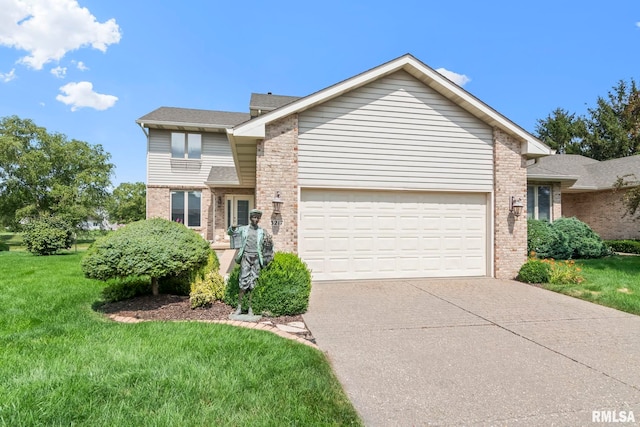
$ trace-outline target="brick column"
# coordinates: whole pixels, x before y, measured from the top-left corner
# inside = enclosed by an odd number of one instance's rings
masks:
[[[159,217],[169,219],[170,215],[170,189],[167,187],[161,187],[147,186],[146,193],[146,217],[147,219]]]
[[[526,159],[521,154],[521,143],[498,129],[494,129],[494,225],[495,229],[494,240],[494,274],[496,278],[505,279],[512,279],[516,277],[521,266],[526,262],[527,252],[526,175]],[[516,218],[509,210],[511,195],[521,199],[524,205],[522,215]]]
[[[258,143],[257,148],[256,171],[256,207],[264,212],[260,225],[273,235],[277,251],[297,253],[298,246],[298,116],[295,114],[266,125],[265,140]],[[278,190],[280,194],[280,198],[284,201],[281,216],[274,215],[272,201]],[[272,225],[271,220],[283,220],[282,225]]]

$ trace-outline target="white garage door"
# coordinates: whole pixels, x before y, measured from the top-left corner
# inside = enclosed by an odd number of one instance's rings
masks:
[[[301,192],[300,255],[312,270],[314,280],[341,280],[387,278],[486,276],[487,270],[487,195],[482,193],[431,193],[315,190],[306,189]]]

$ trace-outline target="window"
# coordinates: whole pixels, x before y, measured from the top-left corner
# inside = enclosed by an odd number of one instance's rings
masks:
[[[171,191],[171,220],[182,223],[189,227],[201,227],[201,191]]]
[[[172,158],[177,158],[200,159],[202,149],[201,134],[181,133],[172,132],[171,137],[171,148]]]
[[[527,186],[527,215],[528,219],[535,219],[551,221],[551,187],[547,186]]]

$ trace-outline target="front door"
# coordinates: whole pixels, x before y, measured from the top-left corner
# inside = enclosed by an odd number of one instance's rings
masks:
[[[249,213],[254,207],[254,196],[246,195],[226,195],[226,227],[234,226],[249,225]]]

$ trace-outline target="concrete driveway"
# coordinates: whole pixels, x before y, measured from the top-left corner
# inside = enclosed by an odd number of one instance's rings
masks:
[[[325,352],[352,402],[368,426],[459,425],[489,425],[574,426],[599,425],[592,420],[618,422],[634,418],[640,424],[640,317],[600,306],[513,281],[473,278],[313,283],[309,311],[303,316],[321,350]]]

